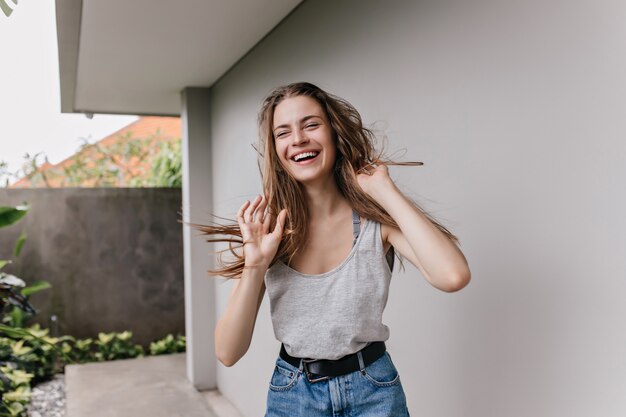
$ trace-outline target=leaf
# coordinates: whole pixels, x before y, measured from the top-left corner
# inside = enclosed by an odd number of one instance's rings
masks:
[[[99,336],[99,341],[106,344],[107,343],[108,343],[115,337],[115,333],[114,332],[110,333],[105,333],[101,332],[97,335]]]
[[[10,401],[28,401],[31,396],[31,392],[29,387],[23,386],[19,386],[17,389],[11,392],[7,392],[3,394],[3,400]]]
[[[18,338],[29,337],[34,336],[31,333],[21,328],[16,328],[2,324],[0,324],[0,332],[3,333],[7,334],[8,336]]]
[[[6,17],[9,17],[13,11],[8,5],[7,5],[5,0],[0,0],[0,9],[2,10]]]
[[[117,335],[118,339],[125,341],[130,340],[130,339],[132,336],[132,332],[130,331],[125,331],[121,333],[118,333]]]
[[[43,336],[42,339],[51,344],[56,344],[59,342],[60,338],[56,337]]]
[[[0,260],[0,269],[1,269],[8,264],[12,263],[12,261],[10,260]]]
[[[42,339],[45,341],[43,338],[49,334],[49,329],[45,328],[41,329],[38,323],[37,322],[26,330],[30,331],[30,332],[33,337]]]
[[[23,246],[25,242],[27,236],[25,232],[22,232],[16,242],[14,250],[14,257],[18,257],[21,252]]]
[[[32,294],[45,289],[51,288],[51,284],[49,282],[42,280],[40,280],[20,290],[21,294],[25,296],[29,296]]]
[[[25,409],[24,405],[19,402],[13,402],[8,406],[11,416],[18,416],[18,415],[22,414]]]
[[[18,385],[30,382],[30,381],[34,376],[34,374],[26,372],[20,369],[15,369],[10,372],[6,374],[7,378],[11,380],[16,385]]]
[[[8,285],[13,286],[25,287],[25,282],[21,279],[13,275],[3,273],[1,277],[0,278],[0,284],[4,284]]]
[[[10,316],[9,316],[11,320],[8,324],[14,327],[23,327],[24,318],[25,314],[23,310],[16,306],[13,306]]]
[[[28,204],[25,204],[14,207],[8,206],[0,206],[0,227],[5,227],[10,225],[18,221],[28,212],[29,208]],[[0,5],[1,5],[3,0],[0,0]]]
[[[21,356],[26,354],[32,351],[32,348],[23,346],[24,340],[22,339],[15,343],[12,347],[13,354],[17,356]]]
[[[76,340],[75,345],[80,349],[84,349],[89,348],[93,341],[93,339],[89,338],[85,339],[82,339]]]

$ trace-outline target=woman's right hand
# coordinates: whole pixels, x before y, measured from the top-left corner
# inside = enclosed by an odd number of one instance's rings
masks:
[[[251,203],[247,201],[242,205],[237,214],[237,219],[242,235],[244,246],[243,245],[244,252],[245,266],[260,266],[267,268],[276,254],[280,242],[282,237],[287,210],[283,209],[278,214],[275,227],[271,233],[269,232],[270,222],[270,214],[264,212],[267,205],[266,197],[258,195]]]

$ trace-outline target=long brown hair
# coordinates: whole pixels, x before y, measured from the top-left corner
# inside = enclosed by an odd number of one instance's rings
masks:
[[[288,209],[284,233],[276,254],[270,266],[280,259],[288,264],[296,253],[301,250],[307,238],[307,226],[308,208],[305,202],[303,188],[281,164],[276,153],[272,123],[276,106],[284,99],[297,96],[307,96],[317,101],[323,109],[332,128],[337,152],[334,168],[334,177],[341,193],[348,201],[351,207],[363,217],[396,228],[400,227],[387,212],[358,185],[356,174],[367,172],[377,164],[410,166],[423,165],[423,162],[395,162],[386,157],[383,150],[375,151],[375,135],[371,129],[364,127],[359,113],[348,101],[329,93],[310,83],[298,82],[276,88],[265,98],[258,116],[259,139],[255,148],[258,154],[258,164],[271,221],[270,230],[274,229],[277,213],[284,208]],[[209,270],[208,274],[240,279],[245,264],[241,231],[237,222],[214,216],[232,223],[227,225],[205,225],[191,224],[204,234],[210,236],[206,242],[228,242],[229,248],[217,252],[220,266],[217,270]],[[458,238],[450,232],[412,200],[408,199],[413,206],[419,211],[451,240],[459,244]],[[225,251],[233,255],[234,259],[225,261],[221,257]],[[396,252],[403,268],[402,257]],[[229,237],[212,237],[215,235],[225,235]]]

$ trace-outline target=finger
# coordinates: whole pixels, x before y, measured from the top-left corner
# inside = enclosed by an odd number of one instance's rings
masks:
[[[256,221],[263,224],[264,220],[265,209],[267,205],[267,201],[263,195],[262,197],[259,205],[255,211],[255,221]]]
[[[245,202],[240,208],[237,214],[237,221],[240,223],[245,223],[244,214],[244,212],[246,208],[249,204],[250,203],[247,199]]]
[[[263,217],[264,205],[264,200],[265,200],[264,196],[260,195],[254,200],[258,202],[257,203],[254,208],[252,215],[253,221],[258,222],[262,222]]]
[[[260,198],[261,197],[257,195],[257,196],[252,202],[245,212],[245,219],[248,223],[253,221],[253,214],[255,209],[258,204]]]
[[[266,234],[268,233],[270,227],[271,219],[271,215],[268,210],[268,212],[265,215],[263,223],[263,233]]]
[[[286,209],[282,209],[277,218],[276,224],[273,233],[279,234],[277,235],[282,236],[285,221],[287,212]]]

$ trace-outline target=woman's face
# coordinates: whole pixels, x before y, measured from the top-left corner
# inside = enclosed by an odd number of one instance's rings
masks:
[[[297,181],[304,183],[310,183],[327,180],[332,173],[336,155],[336,149],[333,137],[333,131],[323,109],[315,99],[305,96],[297,96],[285,99],[275,107],[273,121],[273,129],[274,141],[278,157],[283,167],[290,172]]]

